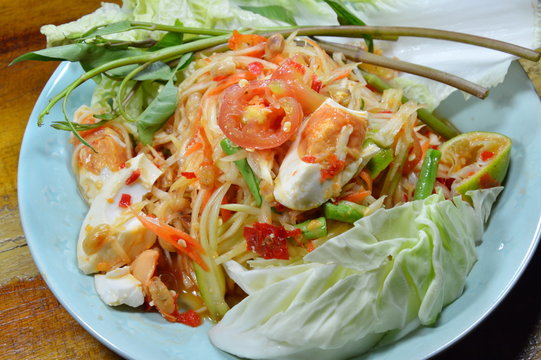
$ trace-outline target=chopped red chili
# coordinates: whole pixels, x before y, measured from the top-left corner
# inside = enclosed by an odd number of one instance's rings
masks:
[[[300,159],[304,162],[309,163],[316,163],[317,159],[315,156],[304,156]]]
[[[302,233],[300,229],[289,231],[283,227],[265,223],[255,222],[252,227],[246,226],[243,231],[243,234],[246,240],[247,246],[247,250],[254,252],[266,259],[289,259],[289,256],[287,244],[287,239],[301,236]]]
[[[182,313],[178,313],[177,317],[176,318],[177,322],[179,322],[192,327],[196,327],[202,324],[202,320],[200,314],[193,310],[189,310],[187,311]]]
[[[314,74],[312,74],[312,82],[311,87],[314,91],[319,92],[321,89],[322,85],[322,81],[318,79],[316,75]]]
[[[213,81],[218,82],[223,80],[230,76],[231,75],[218,75],[213,78]]]
[[[262,74],[264,67],[262,63],[257,61],[255,62],[249,63],[247,66],[248,71],[252,74],[256,76]]]
[[[123,193],[119,202],[119,204],[118,206],[122,208],[128,208],[130,205],[131,207],[131,195],[124,193]]]
[[[495,154],[494,152],[488,151],[483,151],[480,156],[482,161],[487,161],[492,158]]]
[[[364,85],[367,87],[365,88],[367,88],[373,92],[380,93],[381,93],[378,89],[369,84]]]
[[[191,179],[196,178],[196,174],[193,172],[180,172],[181,176],[186,177],[184,178]]]
[[[331,179],[341,171],[343,170],[346,165],[346,161],[339,160],[335,154],[331,154],[326,158],[324,163],[322,169],[320,170],[321,182],[323,182],[328,179]]]
[[[130,177],[127,178],[125,182],[126,185],[130,185],[133,183],[140,177],[141,173],[140,169],[135,169],[137,170],[134,170],[130,176]]]
[[[480,186],[483,190],[484,189],[490,188],[502,185],[500,183],[500,182],[493,178],[489,173],[486,173],[482,175],[479,180]]]

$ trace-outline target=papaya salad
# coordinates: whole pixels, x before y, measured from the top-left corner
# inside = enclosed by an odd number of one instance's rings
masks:
[[[77,261],[80,271],[94,276],[95,289],[104,304],[129,306],[158,313],[167,321],[198,327],[206,318],[215,323],[208,335],[215,347],[240,357],[269,359],[346,358],[400,338],[420,325],[434,325],[442,308],[462,295],[466,277],[476,261],[476,251],[492,206],[501,190],[510,159],[511,141],[506,135],[480,131],[462,134],[451,124],[434,116],[424,103],[412,100],[393,80],[404,70],[423,76],[427,69],[395,60],[381,60],[382,48],[374,46],[373,37],[424,36],[425,29],[368,27],[337,0],[326,0],[343,27],[285,27],[227,30],[196,28],[124,20],[77,33],[54,47],[22,56],[17,60],[67,60],[80,62],[86,72],[49,103],[39,120],[63,97],[66,120],[53,123],[54,128],[71,131],[72,166],[81,195],[89,206],[77,240]],[[68,95],[81,83],[92,78],[98,83],[94,96],[101,100],[80,106],[69,120],[65,108]],[[508,44],[452,33],[459,41],[477,44],[538,60],[540,53]],[[481,98],[487,95],[486,89],[431,71],[429,77],[452,84]],[[168,31],[157,39],[117,40],[113,36],[138,29]],[[359,38],[335,44],[313,36],[326,35]],[[430,36],[444,38],[450,34],[435,30]]]
[[[302,262],[303,257],[330,239],[350,229],[354,222],[383,208],[389,209],[440,191],[447,200],[457,195],[456,186],[484,168],[502,150],[482,136],[470,155],[447,153],[448,162],[438,165],[443,138],[417,119],[417,111],[422,106],[412,101],[402,102],[403,90],[391,88],[380,92],[365,81],[358,63],[347,61],[341,53],[328,54],[313,40],[295,37],[247,35],[234,31],[229,41],[230,50],[199,58],[192,63],[178,89],[178,105],[174,114],[155,135],[150,145],[132,144],[129,128],[119,122],[111,122],[80,134],[96,151],[74,139],[73,166],[83,194],[91,206],[80,233],[77,256],[80,268],[88,274],[96,273],[96,288],[102,299],[112,306],[122,303],[156,308],[167,320],[197,325],[205,315],[217,321],[246,293],[222,270],[222,265],[232,260],[245,267],[262,259],[278,259],[290,264]],[[84,105],[75,115],[75,123],[92,124],[100,122],[92,110]],[[119,282],[137,284],[130,293],[115,292],[108,288]],[[501,185],[503,171],[498,179],[487,173],[483,188]],[[393,77],[389,69],[384,76]]]

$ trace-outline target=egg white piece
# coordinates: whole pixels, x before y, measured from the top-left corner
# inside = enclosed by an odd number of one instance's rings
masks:
[[[141,282],[134,277],[130,272],[130,266],[125,266],[110,271],[105,274],[96,274],[94,278],[95,287],[98,294],[104,303],[111,306],[116,306],[125,304],[132,307],[138,307],[144,303],[144,295]]]
[[[308,210],[319,206],[331,198],[339,194],[341,189],[358,171],[363,162],[367,158],[365,152],[357,159],[347,165],[344,169],[331,179],[321,182],[321,175],[322,166],[318,163],[309,163],[301,160],[298,149],[301,137],[299,134],[294,141],[282,163],[274,184],[274,196],[277,201],[290,209],[299,210]],[[329,98],[320,107],[327,106],[331,106],[359,117],[366,118],[368,113],[364,111],[356,111],[346,108]],[[348,131],[347,126],[344,126],[341,135],[345,135],[347,141]],[[343,155],[337,154],[338,159],[343,160]],[[307,121],[298,133],[301,134]],[[338,149],[341,144],[337,144]]]
[[[108,180],[108,178],[116,171],[112,171],[108,166],[104,166],[98,175],[88,169],[84,166],[78,163],[78,157],[72,159],[78,186],[81,193],[88,204],[91,204],[94,199]],[[93,117],[95,113],[100,113],[100,110],[83,105],[75,111],[74,118],[74,122],[79,123],[85,123],[86,118]],[[129,145],[124,142],[119,134],[114,130],[108,129],[107,135],[113,138],[116,143],[128,153],[127,148]]]
[[[126,167],[112,174],[102,188],[92,203],[81,227],[77,248],[77,256],[79,268],[87,274],[105,270],[109,268],[123,265],[133,261],[138,254],[151,247],[157,237],[144,227],[134,215],[130,209],[120,207],[119,203],[124,193],[130,196],[132,205],[141,201],[144,195],[148,193],[161,172],[143,153],[125,163]],[[136,169],[140,172],[139,178],[130,184],[125,184]],[[96,229],[102,229],[104,234],[96,241]]]

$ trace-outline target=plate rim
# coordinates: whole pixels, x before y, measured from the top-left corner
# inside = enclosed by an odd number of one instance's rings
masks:
[[[28,128],[37,126],[34,122],[41,110],[48,101],[47,94],[64,75],[63,73],[73,64],[66,62],[61,62],[49,78],[39,95],[26,125],[20,149],[17,171],[17,195],[20,220],[27,244],[32,257],[42,277],[55,297],[67,312],[88,332],[95,338],[112,351],[123,357],[133,359],[131,355],[122,348],[104,336],[85,320],[68,301],[60,295],[60,291],[56,284],[49,277],[47,273],[47,266],[43,259],[34,247],[33,233],[27,214],[29,210],[25,200],[26,188],[20,171],[26,166],[24,162],[29,140]],[[470,323],[464,330],[454,336],[437,349],[429,353],[426,357],[432,357],[443,352],[462,339],[481,323],[497,308],[513,289],[525,271],[541,241],[541,216],[540,214],[534,234],[525,253],[520,262],[519,266],[514,269],[513,275],[499,292],[499,296],[492,301],[478,318]],[[528,86],[535,92],[531,79]]]

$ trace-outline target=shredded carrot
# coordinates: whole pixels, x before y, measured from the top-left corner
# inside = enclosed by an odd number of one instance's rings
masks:
[[[351,70],[349,69],[345,71],[341,74],[340,74],[333,79],[333,81],[337,81],[344,78],[348,77],[351,72]]]
[[[427,151],[430,147],[430,143],[431,142],[427,141],[421,145],[422,154],[421,158],[422,156],[423,160]]]
[[[368,191],[372,191],[373,187],[373,181],[368,171],[364,169],[363,169],[360,174],[361,179],[365,182],[368,188]]]
[[[239,82],[240,80],[245,79],[250,79],[254,77],[254,75],[248,72],[241,72],[230,75],[226,78],[218,83],[217,86],[207,92],[208,96],[216,95],[222,92],[227,88]]]
[[[158,219],[142,213],[138,213],[134,212],[135,215],[144,227],[148,229],[158,236],[172,245],[179,251],[185,254],[189,257],[206,271],[210,270],[203,260],[200,255],[205,253],[205,251],[197,241],[188,234],[180,230],[162,222]],[[183,240],[186,246],[179,245],[179,240]]]
[[[184,156],[186,157],[192,154],[196,151],[202,148],[203,148],[203,144],[200,142],[196,142],[188,147],[185,152]]]
[[[206,161],[211,165],[213,164],[212,155],[212,149],[204,128],[200,126],[199,125],[198,130],[202,140],[203,146],[203,150]],[[206,164],[201,164],[202,166]]]
[[[423,157],[423,153],[419,139],[415,134],[415,133],[412,129],[413,145],[408,156],[408,158],[405,164],[404,165],[402,172],[403,176],[408,174],[415,169],[416,165],[421,161]],[[414,158],[413,160],[409,160],[410,155],[414,153]]]
[[[207,191],[206,192],[204,198],[203,198],[199,213],[199,215],[201,215],[207,204],[210,197],[214,191],[215,190],[214,188]]]
[[[365,190],[363,190],[352,194],[350,194],[342,198],[344,200],[356,203],[359,203],[371,194],[371,191]]]
[[[232,211],[225,209],[221,208],[220,211],[220,215],[222,219],[223,222],[226,222],[232,215]],[[230,200],[228,194],[226,193],[222,200],[221,204],[226,204],[230,203]]]
[[[229,40],[228,45],[231,50],[241,50],[250,47],[252,47],[256,45],[267,41],[267,38],[260,35],[254,34],[243,34],[236,30],[233,30],[232,35]]]

